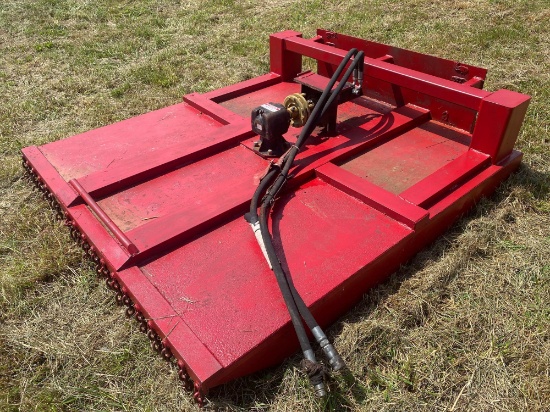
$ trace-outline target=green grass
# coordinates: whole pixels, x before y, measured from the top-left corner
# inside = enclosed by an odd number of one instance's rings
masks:
[[[10,0],[0,5],[0,290],[0,410],[78,411],[83,410],[195,410],[194,402],[178,383],[177,374],[150,350],[147,340],[115,305],[113,295],[95,280],[94,272],[39,194],[31,190],[20,166],[20,148],[49,142],[178,102],[184,93],[208,91],[265,73],[269,69],[268,34],[290,28],[311,37],[319,27],[489,68],[486,89],[508,88],[533,96],[517,145],[525,154],[521,169],[443,237],[401,269],[385,284],[370,291],[359,305],[330,329],[331,337],[349,365],[349,373],[335,376],[327,400],[317,402],[299,369],[297,356],[279,367],[238,380],[210,391],[211,408],[222,410],[327,410],[542,411],[550,409],[550,200],[550,7],[546,0],[454,1],[305,1],[257,2],[216,1]]]

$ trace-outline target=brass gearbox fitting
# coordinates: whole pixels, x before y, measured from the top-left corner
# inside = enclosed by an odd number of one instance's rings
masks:
[[[306,100],[305,95],[301,93],[295,93],[290,95],[285,98],[283,104],[286,108],[290,115],[291,119],[291,126],[296,127],[300,127],[304,126],[308,119],[315,104],[310,100]]]

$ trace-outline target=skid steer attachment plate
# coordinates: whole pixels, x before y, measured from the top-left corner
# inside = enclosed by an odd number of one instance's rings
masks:
[[[327,326],[355,304],[368,289],[387,278],[401,264],[438,237],[482,196],[487,195],[521,163],[521,153],[513,150],[530,97],[504,89],[492,93],[481,89],[487,70],[318,29],[318,36],[304,40],[299,32],[287,31],[270,36],[271,71],[262,76],[211,92],[184,96],[184,102],[49,144],[23,149],[24,164],[69,226],[73,237],[83,246],[130,315],[136,318],[154,346],[167,359],[177,359],[181,377],[200,400],[208,388],[278,363],[298,349],[298,343],[274,277],[243,215],[248,209],[252,194],[272,161],[254,151],[255,136],[250,125],[250,110],[266,102],[282,102],[288,95],[299,93],[303,84],[325,85],[343,56],[352,46],[365,51],[363,95],[339,105],[335,135],[327,136],[317,129],[296,159],[291,178],[277,200],[270,218],[278,255],[304,299],[321,325]],[[317,73],[302,74],[302,55],[318,60]],[[291,127],[283,138],[294,143],[299,130]]]

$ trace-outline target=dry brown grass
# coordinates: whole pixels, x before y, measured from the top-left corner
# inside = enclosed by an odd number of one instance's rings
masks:
[[[30,144],[41,144],[177,102],[183,93],[213,89],[261,74],[268,69],[268,34],[289,28],[311,35],[318,26],[490,68],[487,89],[508,88],[534,96],[517,147],[525,153],[522,169],[439,240],[398,271],[389,282],[369,292],[360,304],[330,329],[331,334],[351,369],[347,374],[335,376],[330,397],[323,405],[316,401],[292,358],[277,368],[233,382],[210,392],[212,410],[325,410],[544,411],[550,409],[550,200],[550,137],[547,130],[550,120],[550,9],[546,1],[446,1],[352,2],[288,1],[275,3],[218,1],[137,1],[31,0],[2,2],[0,9],[0,205],[0,410],[194,410],[194,404],[181,388],[174,371],[150,351],[147,341],[113,304],[114,298],[96,278],[48,207],[23,179],[18,150]]]

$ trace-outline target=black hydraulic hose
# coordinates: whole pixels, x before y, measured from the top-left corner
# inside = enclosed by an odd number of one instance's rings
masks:
[[[284,166],[277,179],[266,195],[261,209],[267,211],[273,198],[287,178],[286,174],[292,165],[295,155],[300,147],[310,135],[316,125],[318,120],[341,91],[350,75],[356,68],[359,62],[362,61],[363,52],[359,52],[355,49],[351,49],[347,54],[340,64],[327,85],[302,131],[295,146],[292,147],[284,162]],[[318,325],[311,313],[307,307],[291,281],[287,281],[287,286],[291,293],[294,301],[298,306],[301,315],[311,329],[317,329]],[[277,260],[276,254],[272,244],[267,225],[267,213],[265,213],[265,224],[260,226],[265,247],[269,246],[273,253],[268,253],[268,257],[274,270],[281,271],[286,281],[287,277],[274,259]],[[262,181],[255,194],[251,203],[250,217],[252,221],[257,214],[257,204],[264,187],[268,186],[276,171],[272,170]],[[331,92],[334,85],[350,59],[357,55],[334,92]],[[330,94],[330,100],[326,101]]]
[[[309,120],[302,131],[296,145],[299,148],[311,133],[318,120],[335,101],[346,83],[349,77],[363,61],[364,53],[351,49],[348,53],[337,69],[324,91],[315,108]],[[291,280],[288,280],[289,288],[304,320],[312,330],[318,327],[317,323],[301,297],[295,288]],[[276,186],[280,181],[281,187],[286,179],[286,174],[292,165],[294,156],[291,156],[298,151],[290,152],[290,156],[285,161],[284,167],[279,177],[272,187],[264,200],[264,204],[270,204],[269,195],[274,196],[280,188]],[[345,67],[348,61],[355,54],[355,58],[335,90],[331,93],[330,98],[326,101],[327,97],[331,91],[336,81]]]
[[[262,230],[262,235],[268,256],[273,268],[277,281],[282,293],[287,306],[294,326],[297,331],[301,332],[297,333],[303,353],[311,349],[311,346],[306,334],[300,315],[287,283],[285,274],[283,272],[279,262],[272,242],[268,239],[269,235],[267,216],[268,205],[262,205],[260,216],[260,226]]]
[[[260,217],[260,223],[261,233],[267,254],[289,313],[305,359],[309,362],[305,364],[312,368],[308,374],[311,383],[314,387],[315,391],[318,396],[323,396],[326,394],[323,381],[323,372],[322,368],[316,368],[317,362],[303,324],[300,312],[293,297],[293,295],[288,285],[286,276],[281,266],[272,242],[271,241],[268,225],[267,216],[269,204],[264,203],[261,208]],[[316,371],[311,374],[311,370]]]
[[[287,179],[295,157],[300,148],[309,137],[320,119],[331,106],[343,88],[352,72],[357,71],[363,60],[363,52],[352,49],[346,55],[331,78],[299,136],[295,145],[292,146],[281,162],[268,172],[258,186],[253,196],[250,207],[250,212],[245,216],[255,231],[259,223],[260,234],[267,258],[271,265],[288,310],[305,358],[309,361],[309,377],[318,395],[324,395],[323,377],[322,370],[316,367],[316,360],[302,322],[302,318],[311,330],[315,338],[327,356],[333,369],[337,370],[344,366],[343,361],[328,340],[295,287],[291,279],[284,271],[278,259],[270,234],[268,224],[268,215],[274,198]],[[354,60],[346,72],[336,89],[332,92],[334,85],[349,61],[355,56]],[[260,217],[257,211],[260,197],[265,191],[265,195],[262,201]]]
[[[296,305],[292,292],[289,288],[287,282],[286,275],[281,268],[271,241],[267,244],[272,247],[266,249],[267,256],[270,262],[289,313],[304,356],[310,361],[315,362],[315,357],[308,338],[301,320],[301,312]],[[280,171],[280,167],[276,166],[264,176],[257,188],[251,202],[250,212],[246,217],[249,223],[253,224],[257,223],[259,217],[257,213],[258,204],[261,194],[268,188],[276,174]],[[324,390],[322,385],[316,384],[316,389],[321,395]],[[269,229],[261,231],[265,243],[265,233],[269,234]],[[265,224],[267,227],[267,213],[264,212],[265,220]],[[267,207],[265,206],[262,211]]]
[[[334,73],[315,106],[309,118],[301,132],[297,141],[296,146],[301,147],[304,142],[311,134],[316,126],[320,114],[325,104],[326,100],[331,93],[331,91],[351,57],[355,56],[359,52],[355,47],[348,51],[348,52],[339,65]],[[349,66],[353,66],[353,62],[352,64]]]
[[[296,289],[292,281],[285,273],[279,261],[269,232],[268,223],[268,218],[269,204],[263,203],[259,219],[261,234],[268,258],[274,272],[280,289],[282,293],[303,352],[306,360],[305,365],[308,376],[318,396],[323,396],[325,392],[323,382],[324,369],[315,366],[317,363],[303,325],[301,319],[304,319],[311,331],[315,339],[325,354],[332,369],[336,371],[341,369],[346,365],[326,336],[311,313],[309,309]]]

